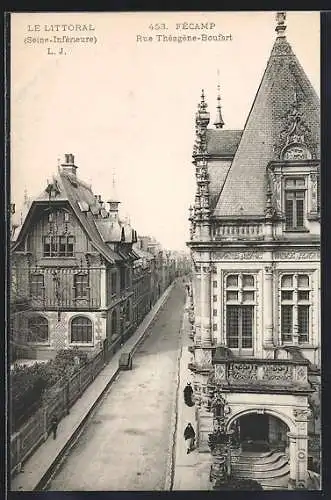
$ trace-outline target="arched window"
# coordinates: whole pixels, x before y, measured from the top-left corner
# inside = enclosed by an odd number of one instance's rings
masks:
[[[71,334],[70,343],[92,343],[92,324],[91,320],[87,317],[83,316],[76,316],[71,322],[71,327],[70,336]]]
[[[48,325],[48,320],[44,316],[36,315],[28,318],[28,335],[27,342],[35,342],[37,343],[42,342],[48,342],[49,338]]]
[[[116,335],[117,333],[117,313],[115,309],[112,313],[111,320],[111,333],[112,335]]]

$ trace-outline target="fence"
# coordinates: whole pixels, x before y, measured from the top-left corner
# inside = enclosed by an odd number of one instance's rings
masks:
[[[43,404],[27,422],[16,432],[11,437],[11,474],[13,475],[20,471],[22,464],[38,447],[42,442],[46,440],[51,429],[51,421],[54,414],[56,414],[59,420],[64,416],[68,414],[70,408],[77,400],[96,377],[120,346],[121,339],[120,337],[110,344],[105,340],[102,349],[80,369],[69,378],[65,378],[60,380],[51,388],[46,393],[43,398]]]

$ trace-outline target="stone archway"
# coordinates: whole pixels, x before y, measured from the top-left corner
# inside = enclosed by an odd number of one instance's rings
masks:
[[[257,414],[261,415],[265,414],[270,415],[277,419],[281,420],[289,428],[289,432],[296,433],[296,425],[295,421],[283,413],[282,413],[277,410],[270,408],[262,408],[264,409],[256,408],[250,408],[238,412],[233,415],[228,419],[227,424],[227,430],[231,429],[234,422],[241,417],[246,415]]]
[[[307,411],[305,408],[293,409],[294,418],[274,408],[261,408],[255,407],[239,411],[229,417],[226,426],[228,431],[234,427],[235,423],[242,418],[249,415],[267,415],[285,424],[289,432],[286,432],[286,453],[289,459],[290,472],[290,480],[299,487],[306,487],[308,475],[307,470],[308,466],[307,459],[307,442],[308,438],[307,431]]]
[[[248,409],[237,413],[228,420],[227,427],[228,430],[233,430],[235,440],[239,448],[243,451],[250,451],[263,452],[275,449],[286,451],[288,447],[288,435],[295,424],[287,417],[277,411],[261,409]]]

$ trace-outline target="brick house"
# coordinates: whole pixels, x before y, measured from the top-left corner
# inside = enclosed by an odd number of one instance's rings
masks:
[[[119,202],[115,194],[108,200],[108,210],[100,196],[94,195],[90,186],[79,179],[73,155],[68,153],[56,176],[46,185],[45,189],[30,205],[26,216],[11,248],[11,281],[20,292],[20,297],[25,297],[30,303],[29,311],[12,317],[12,328],[23,336],[31,351],[25,357],[50,358],[59,348],[77,347],[90,351],[100,348],[106,338],[110,344],[124,342],[132,332],[134,327],[132,311],[133,305],[132,272],[134,263],[139,257],[131,248],[137,240],[137,234],[127,221],[121,221],[118,212]]]

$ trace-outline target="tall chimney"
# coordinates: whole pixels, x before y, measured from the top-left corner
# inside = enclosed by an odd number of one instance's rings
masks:
[[[70,153],[69,154],[65,154],[65,162],[61,165],[62,169],[62,171],[72,175],[76,176],[76,169],[78,168],[74,163],[74,155]]]

